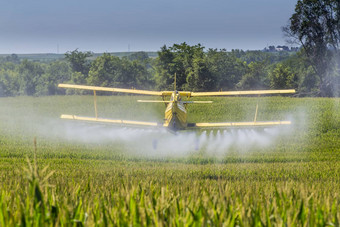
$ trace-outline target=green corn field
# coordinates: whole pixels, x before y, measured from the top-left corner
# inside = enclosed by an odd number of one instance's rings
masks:
[[[213,104],[197,104],[188,107],[188,122],[251,121],[254,117],[256,103],[259,103],[258,120],[292,120],[292,126],[271,131],[246,131],[247,140],[258,134],[266,143],[256,141],[248,146],[246,140],[235,141],[243,131],[238,129],[197,131],[186,134],[170,135],[163,133],[156,148],[152,146],[153,137],[159,133],[151,133],[142,129],[126,129],[129,136],[118,134],[113,126],[66,121],[59,119],[60,114],[75,114],[83,116],[94,116],[92,96],[54,96],[50,97],[20,97],[0,99],[0,226],[340,226],[340,98],[334,98],[247,97],[221,98],[207,98],[199,100],[212,100]],[[134,120],[162,121],[164,113],[164,104],[136,104],[137,96],[99,96],[98,101],[99,117]],[[206,135],[206,143],[183,148],[181,144],[192,138],[192,134],[202,139]],[[176,146],[170,146],[176,142],[166,143],[167,139],[178,141]],[[217,142],[225,144],[222,148]]]

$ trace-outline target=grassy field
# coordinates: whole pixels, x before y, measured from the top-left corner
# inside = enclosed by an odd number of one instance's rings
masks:
[[[139,129],[117,129],[105,125],[87,124],[59,120],[60,114],[94,115],[93,98],[89,96],[57,96],[53,97],[20,97],[0,99],[0,226],[24,225],[29,226],[94,226],[120,225],[127,226],[149,225],[168,226],[200,226],[204,225],[225,226],[293,226],[340,226],[340,99],[271,97],[260,98],[258,120],[292,120],[293,126],[276,129],[252,130],[244,129],[186,132],[175,135],[169,133]],[[191,105],[188,109],[190,122],[248,121],[253,119],[257,98],[206,98],[214,104]],[[136,103],[136,99],[146,99],[150,97],[118,96],[98,97],[99,117],[153,121],[163,121],[164,104],[146,104]],[[156,137],[159,141],[157,148],[153,147],[153,142]]]

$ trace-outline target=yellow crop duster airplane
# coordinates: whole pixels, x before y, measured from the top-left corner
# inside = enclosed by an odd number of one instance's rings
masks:
[[[198,128],[228,128],[226,127],[259,126],[288,125],[292,123],[289,121],[257,121],[258,104],[256,108],[254,120],[250,122],[232,122],[210,123],[187,123],[187,114],[186,105],[200,103],[212,103],[212,101],[188,101],[192,97],[215,96],[255,95],[282,94],[296,93],[294,89],[284,90],[271,90],[237,91],[204,92],[176,91],[176,79],[175,77],[175,87],[174,91],[154,91],[116,88],[67,84],[59,84],[58,87],[63,88],[79,89],[88,90],[92,90],[94,94],[94,101],[95,117],[84,117],[73,115],[61,115],[61,119],[67,119],[93,122],[108,123],[125,126],[139,126],[160,127],[164,127],[175,132],[179,130]],[[153,100],[138,100],[138,102],[150,102],[154,103],[161,102],[166,104],[165,117],[163,123],[125,120],[118,120],[99,118],[98,117],[96,101],[96,91],[118,92],[123,93],[137,94],[144,95],[159,96],[163,98],[163,101]],[[169,96],[170,100],[164,100]],[[183,98],[187,98],[184,102]]]

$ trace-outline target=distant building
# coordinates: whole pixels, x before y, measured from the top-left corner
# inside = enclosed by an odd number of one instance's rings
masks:
[[[290,51],[289,47],[287,46],[277,46],[276,49],[276,51]]]
[[[293,47],[289,48],[288,46],[283,46],[279,45],[275,47],[276,46],[270,45],[272,46],[269,46],[263,49],[264,52],[280,52],[284,51],[291,52],[296,52],[301,48],[297,47]]]

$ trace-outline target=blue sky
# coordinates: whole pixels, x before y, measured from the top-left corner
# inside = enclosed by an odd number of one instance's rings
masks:
[[[268,45],[281,45],[285,43],[281,29],[288,21],[294,10],[296,0],[166,0],[56,0],[0,0],[0,53],[56,53],[59,46],[59,54],[78,48],[83,51],[88,50],[95,52],[109,52],[128,51],[128,47],[133,51],[158,51],[163,44],[170,46],[174,43],[186,42],[192,45],[199,43],[208,48],[245,49],[262,49]]]

